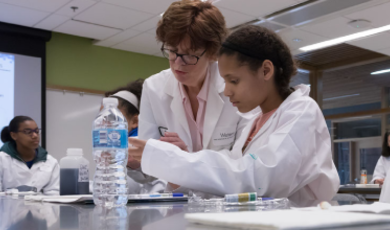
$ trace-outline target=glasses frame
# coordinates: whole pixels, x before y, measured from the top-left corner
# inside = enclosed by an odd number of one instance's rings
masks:
[[[32,136],[33,132],[34,133],[38,135],[40,135],[42,130],[39,128],[35,129],[28,129],[16,131],[19,132],[26,134],[24,135]]]
[[[176,60],[179,56],[185,64],[188,65],[196,65],[201,57],[206,53],[206,48],[200,56],[187,54],[180,54],[170,49],[164,47],[164,44],[161,48],[161,51],[164,57],[171,61],[176,61]],[[183,56],[191,56],[196,58],[198,60],[194,63],[196,64],[189,64],[184,60]],[[176,56],[174,60],[168,59],[170,58],[165,55],[167,53],[164,51],[168,51],[174,53]]]

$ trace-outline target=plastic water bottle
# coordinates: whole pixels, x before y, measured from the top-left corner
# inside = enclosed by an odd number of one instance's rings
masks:
[[[128,140],[127,136],[128,128],[127,121],[121,112],[117,109],[118,101],[116,98],[103,98],[103,108],[93,122],[93,129],[92,133],[93,137],[93,152],[94,160],[96,163],[96,169],[93,182],[93,197],[95,205],[107,207],[117,207],[126,205],[128,200],[127,193],[127,182],[126,178],[127,172],[126,166],[128,157]]]
[[[89,194],[89,161],[83,157],[83,153],[82,149],[72,148],[68,148],[66,157],[65,157],[60,160],[60,195],[70,195],[85,194]]]

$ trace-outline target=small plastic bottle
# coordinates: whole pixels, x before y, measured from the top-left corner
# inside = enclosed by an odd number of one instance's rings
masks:
[[[360,184],[367,184],[367,170],[364,168],[362,168],[360,172],[361,173]]]
[[[89,161],[83,157],[83,153],[82,149],[72,148],[68,148],[66,157],[65,157],[60,160],[60,195],[70,195],[85,194],[89,194]]]

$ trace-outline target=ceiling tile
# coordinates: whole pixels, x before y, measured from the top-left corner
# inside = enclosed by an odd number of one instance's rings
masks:
[[[251,21],[256,19],[256,17],[250,16],[225,9],[221,8],[220,9],[221,12],[225,18],[226,24],[228,28],[230,28],[241,24],[247,22]]]
[[[386,48],[386,49],[377,50],[376,52],[384,54],[390,56],[390,48]]]
[[[275,31],[279,31],[285,28],[287,28],[278,24],[273,23],[265,20],[264,20],[257,23],[252,24],[254,25],[264,27],[271,30]]]
[[[166,10],[170,5],[171,3],[177,1],[175,0],[157,0],[159,1],[153,0],[102,0],[102,2],[105,2],[120,6],[123,6],[132,9],[150,13],[155,14],[155,15],[160,14]]]
[[[161,43],[158,43],[153,35],[146,33],[144,33],[137,36],[119,44],[112,47],[112,48],[130,51],[134,52],[147,54],[151,55],[155,54],[159,51],[161,47]]]
[[[350,26],[348,24],[351,20],[341,17],[313,24],[311,23],[299,28],[300,29],[329,38],[334,38],[360,32],[372,28],[361,29],[357,29]]]
[[[92,0],[74,0],[72,1],[71,1],[67,4],[59,9],[59,10],[54,13],[60,15],[61,15],[69,17],[74,17],[90,7],[95,4],[97,4],[97,2]],[[74,11],[74,10],[70,8],[74,6],[79,8],[78,9]]]
[[[313,44],[327,40],[327,38],[297,29],[295,29],[289,28],[291,29],[286,29],[279,33],[278,33],[282,38],[285,43],[289,46],[291,50],[295,50],[305,46]],[[293,41],[295,39],[299,39],[302,41],[298,42]]]
[[[354,20],[361,19],[365,19],[371,21],[373,25],[378,27],[383,26],[390,24],[390,15],[389,17],[390,2],[374,6],[351,14],[345,15],[347,17]]]
[[[154,36],[156,36],[156,29],[154,28],[145,32],[149,34],[150,34]]]
[[[136,25],[133,27],[131,29],[143,32],[146,31],[156,28],[158,23],[161,18],[161,16],[159,15],[148,20]]]
[[[71,0],[0,0],[0,2],[5,3],[7,3],[19,6],[25,7],[42,11],[50,12],[54,12],[65,4]]]
[[[74,19],[92,23],[106,26],[116,28],[126,29],[131,27],[152,17],[152,14],[144,13],[113,5],[109,4],[102,3],[98,3],[75,17]]]
[[[95,42],[94,44],[100,46],[112,47],[113,46],[117,44],[127,40],[140,34],[141,32],[129,29],[129,30],[124,31],[106,39],[107,40],[99,41]]]
[[[104,27],[96,25],[70,20],[55,29],[54,31],[84,37],[91,38],[99,40],[103,40],[107,38],[112,36],[117,33],[121,31],[120,30],[111,28]]]
[[[35,10],[23,7],[0,3],[0,21],[2,22],[14,24],[31,27],[49,15],[50,13]]]
[[[381,33],[377,35],[349,42],[346,43],[362,48],[375,51],[380,50],[386,48],[390,48],[390,34],[388,33]]]
[[[282,9],[286,8],[293,5],[297,4],[297,2],[293,0],[282,0],[284,1],[276,0],[221,0],[213,4],[221,8],[227,9],[248,15],[256,17],[261,17]]]
[[[70,19],[70,18],[65,16],[53,14],[51,15],[40,22],[36,25],[33,27],[37,28],[51,31],[52,30],[63,23]]]

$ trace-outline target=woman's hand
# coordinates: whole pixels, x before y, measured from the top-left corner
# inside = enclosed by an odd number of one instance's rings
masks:
[[[146,144],[146,141],[135,138],[130,138],[132,137],[128,138],[129,144],[133,146],[129,146],[128,151],[128,159],[127,166],[132,169],[138,169],[141,165],[141,161],[144,148]]]
[[[167,142],[177,146],[184,151],[185,151],[189,152],[188,151],[187,145],[184,142],[179,136],[177,133],[173,132],[165,132],[163,137],[160,138],[160,141]]]
[[[385,179],[384,178],[382,179],[377,179],[374,181],[374,185],[375,184],[383,185]]]

